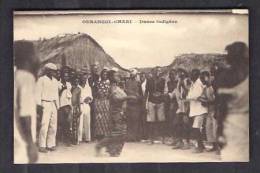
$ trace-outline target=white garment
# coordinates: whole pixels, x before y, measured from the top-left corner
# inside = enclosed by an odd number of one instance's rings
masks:
[[[14,86],[14,163],[28,163],[27,149],[26,146],[27,146],[26,142],[22,137],[20,123],[19,118],[22,117],[30,116],[31,118],[31,129],[33,141],[36,142],[36,109],[35,88],[35,80],[34,76],[30,73],[26,71],[17,69],[15,73]]]
[[[47,147],[50,148],[56,146],[56,141],[57,123],[57,110],[55,105],[54,102],[47,102],[43,101],[42,103],[43,109],[43,113],[39,135],[39,147],[43,147],[43,148]]]
[[[81,109],[82,113],[80,117],[79,127],[78,134],[78,139],[79,141],[77,142],[80,142],[84,140],[85,141],[91,141],[91,127],[90,129],[91,121],[90,108],[89,104],[87,104],[83,103],[82,105],[81,103]]]
[[[143,96],[145,96],[147,81],[147,79],[145,79],[143,83],[141,85],[142,92]],[[145,103],[145,109],[148,109],[148,104],[149,92],[148,95],[145,99],[144,101]]]
[[[92,102],[92,100],[93,100],[91,87],[88,84],[88,80],[83,88],[80,84],[79,87],[81,90],[80,103],[81,101],[81,109],[82,113],[80,117],[79,128],[78,132],[78,136],[79,142],[83,140],[83,139],[86,141],[90,141],[91,139],[90,122],[91,124],[90,108],[89,104],[87,104],[83,101],[88,97],[90,97]]]
[[[40,77],[37,82],[37,103],[38,105],[42,105],[42,100],[49,101],[56,101],[57,107],[58,109],[59,105],[59,88],[60,86],[58,81],[53,77],[51,79],[45,75],[41,77]]]
[[[66,89],[63,90],[60,97],[60,107],[61,107],[73,104],[71,102],[72,95],[71,90],[72,87],[70,82],[66,82],[65,85],[66,85]]]
[[[58,81],[54,77],[51,79],[45,75],[45,76],[40,77],[37,83],[37,104],[43,106],[43,113],[42,117],[40,130],[39,135],[39,146],[44,148],[46,147],[50,148],[56,146],[56,142],[57,122],[57,110],[59,107],[59,91],[60,85]],[[56,101],[56,106],[55,104]]]
[[[197,100],[199,96],[200,97],[202,95],[204,87],[205,87],[202,83],[200,79],[198,78],[192,85],[188,93],[187,99],[190,100],[190,112],[189,116],[191,117],[204,114],[205,113],[207,113],[207,107],[202,106],[200,101]]]
[[[147,80],[145,78],[145,80],[141,85],[143,95],[144,95],[146,90],[146,86]]]
[[[92,102],[93,99],[92,94],[92,90],[90,86],[89,86],[87,81],[84,87],[83,87],[79,85],[79,87],[81,90],[80,102],[83,103],[84,103],[84,100],[88,97],[90,97]]]
[[[63,85],[61,81],[59,80],[57,80],[58,84],[58,88],[60,91]]]

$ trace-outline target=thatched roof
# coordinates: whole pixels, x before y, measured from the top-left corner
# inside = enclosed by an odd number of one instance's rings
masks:
[[[175,57],[172,63],[167,66],[163,66],[162,69],[163,73],[166,74],[168,73],[170,69],[173,69],[182,68],[188,71],[190,71],[195,68],[202,70],[209,70],[210,68],[213,64],[217,64],[221,67],[222,67],[226,66],[225,57],[225,55],[223,54],[198,54],[193,53],[189,54],[183,54]],[[152,68],[146,67],[148,68],[139,68],[138,67],[139,71],[146,72],[146,73],[151,71]]]
[[[32,41],[35,46],[37,55],[40,60],[42,65],[48,62],[54,62],[58,67],[65,65],[69,66],[75,69],[79,69],[83,68],[87,66],[89,67],[95,62],[99,62],[102,69],[105,66],[109,68],[117,67],[122,73],[125,73],[127,70],[123,68],[117,63],[114,60],[111,56],[107,54],[104,50],[92,37],[87,34],[83,33],[79,33],[77,34],[67,34],[59,35],[55,37],[49,39],[41,38],[36,41]]]

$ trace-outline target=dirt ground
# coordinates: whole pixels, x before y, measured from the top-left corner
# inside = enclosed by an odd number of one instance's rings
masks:
[[[169,146],[161,144],[156,144],[150,145],[146,143],[140,143],[142,142],[134,143],[126,143],[120,156],[121,157],[110,157],[107,153],[103,151],[101,157],[96,157],[95,152],[95,141],[90,143],[82,143],[76,146],[67,147],[62,145],[57,147],[56,151],[45,153],[40,153],[38,163],[99,163],[108,163],[106,162],[115,163],[122,163],[122,162],[126,163],[147,162],[221,162],[220,156],[213,153],[204,152],[199,154],[192,153],[192,150],[174,150]]]

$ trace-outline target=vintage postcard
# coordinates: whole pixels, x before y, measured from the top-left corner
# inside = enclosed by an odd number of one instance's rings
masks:
[[[249,162],[249,29],[247,9],[230,9],[228,10],[148,10],[118,11],[14,11],[13,18],[14,56],[14,164],[29,163],[130,163],[197,162]]]

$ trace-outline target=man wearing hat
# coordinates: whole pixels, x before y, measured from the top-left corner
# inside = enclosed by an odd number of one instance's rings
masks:
[[[138,71],[135,69],[131,69],[130,72],[130,81],[129,79],[126,83],[126,88],[125,88],[127,95],[131,96],[135,96],[138,98],[135,100],[131,100],[127,101],[127,107],[126,111],[127,117],[127,135],[128,141],[130,141],[135,142],[140,140],[141,136],[141,121],[142,123],[141,116],[141,98],[141,84],[138,80],[137,82],[137,75]]]
[[[55,64],[51,63],[47,63],[44,67],[45,67],[45,75],[39,78],[38,82],[37,83],[37,102],[38,106],[44,108],[41,110],[43,110],[40,130],[39,135],[39,151],[44,153],[48,152],[48,150],[52,151],[56,150],[56,142],[57,120],[57,111],[59,107],[59,85],[57,80],[55,77],[57,67]]]
[[[36,110],[35,87],[36,82],[35,76],[37,72],[39,61],[35,54],[33,43],[28,41],[16,41],[14,44],[14,50],[15,62],[16,70],[14,74],[14,135],[14,163],[32,163],[36,162],[38,157],[38,153],[36,145]]]

